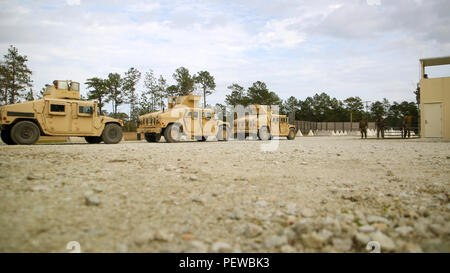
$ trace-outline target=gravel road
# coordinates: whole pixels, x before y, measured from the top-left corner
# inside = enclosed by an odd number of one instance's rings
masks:
[[[292,141],[280,139],[278,150],[271,152],[261,151],[261,141],[198,142],[170,143],[125,142],[115,145],[74,143],[25,146],[0,146],[0,252],[68,252],[66,246],[69,241],[78,241],[83,252],[367,252],[366,247],[369,241],[379,242],[382,252],[450,252],[450,142],[418,140],[362,140],[356,137],[299,137]]]

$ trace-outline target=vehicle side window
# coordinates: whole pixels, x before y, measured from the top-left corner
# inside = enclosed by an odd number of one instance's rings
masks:
[[[189,119],[192,115],[192,112],[188,112],[187,116]]]
[[[50,107],[50,111],[53,112],[65,112],[65,105],[55,104],[51,104]]]
[[[89,114],[89,115],[93,113],[93,107],[91,106],[79,106],[79,114]]]
[[[206,115],[206,119],[211,119],[212,116],[210,112],[207,112]]]
[[[194,119],[197,119],[198,117],[198,113],[196,110],[193,115],[194,115]]]

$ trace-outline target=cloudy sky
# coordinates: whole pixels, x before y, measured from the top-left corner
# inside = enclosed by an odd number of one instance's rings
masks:
[[[222,102],[228,93],[227,86],[235,82],[246,87],[258,80],[263,81],[283,99],[293,96],[302,99],[321,91],[340,99],[358,95],[364,100],[372,101],[386,98],[397,101],[415,99],[412,92],[419,77],[419,58],[450,56],[450,0],[330,0],[302,1],[274,0],[136,1],[95,0],[39,1],[16,1],[0,0],[0,53],[4,56],[10,44],[18,47],[19,52],[28,56],[36,91],[54,79],[70,79],[82,82],[91,77],[106,77],[109,72],[123,73],[131,66],[143,71],[152,69],[173,83],[172,74],[177,67],[185,66],[193,73],[205,69],[215,76],[217,86],[216,93],[208,97],[209,103]],[[450,75],[450,68],[445,67],[428,71],[431,76]]]

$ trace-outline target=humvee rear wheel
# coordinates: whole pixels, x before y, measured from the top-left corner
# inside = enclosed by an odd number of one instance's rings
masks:
[[[168,125],[164,132],[164,136],[167,142],[171,143],[179,141],[181,137],[180,126],[176,124],[172,124]]]
[[[91,144],[97,144],[101,142],[102,140],[102,138],[101,137],[93,136],[86,136],[85,138],[86,142],[90,143]]]
[[[219,126],[218,132],[216,136],[217,140],[220,141],[228,141],[229,137],[229,132],[228,127],[222,126],[220,128]]]
[[[30,121],[21,121],[16,124],[15,124],[11,130],[11,138],[14,143],[22,145],[30,145],[35,144],[38,140],[40,135],[40,131],[37,125],[34,123]]]
[[[260,128],[258,132],[258,137],[259,139],[264,141],[266,140],[270,140],[271,138],[271,136],[269,132],[267,127],[265,126],[261,128]]]
[[[123,134],[122,129],[120,126],[114,123],[110,123],[106,125],[102,133],[101,139],[107,144],[114,144],[119,143],[122,139]]]
[[[2,130],[1,133],[1,138],[4,143],[8,145],[15,145],[16,143],[15,144],[11,137],[11,133],[10,130]]]
[[[289,140],[291,140],[295,139],[295,130],[294,128],[290,128],[289,132],[287,136],[288,141]]]
[[[159,142],[160,138],[161,138],[161,134],[151,133],[145,133],[144,136],[147,142]]]

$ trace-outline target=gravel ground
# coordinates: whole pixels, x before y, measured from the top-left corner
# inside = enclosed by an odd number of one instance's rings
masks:
[[[42,144],[31,146],[0,146],[0,252],[68,252],[66,246],[69,241],[79,241],[82,252],[367,252],[366,248],[368,241],[378,241],[382,252],[450,252],[450,142],[416,140],[362,140],[355,137],[300,137],[292,141],[281,139],[275,152],[262,152],[260,141],[251,141],[162,143],[124,142],[116,145],[62,144]]]

